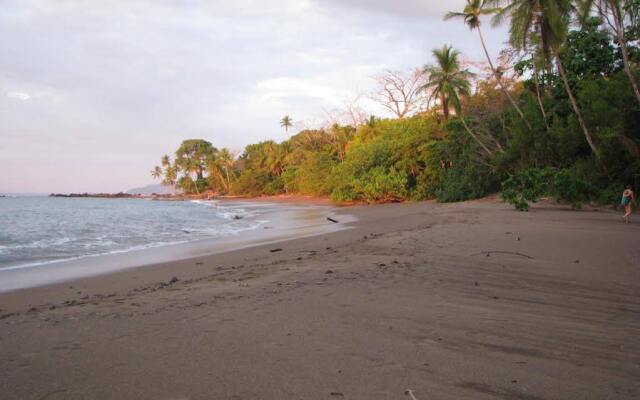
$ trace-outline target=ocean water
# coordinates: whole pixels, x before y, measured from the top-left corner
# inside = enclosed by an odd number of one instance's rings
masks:
[[[280,209],[283,205],[264,203],[201,201],[156,201],[135,199],[51,198],[45,197],[0,197],[0,271],[40,266],[58,262],[184,243],[210,238],[230,237],[247,231],[266,228],[271,213]]]

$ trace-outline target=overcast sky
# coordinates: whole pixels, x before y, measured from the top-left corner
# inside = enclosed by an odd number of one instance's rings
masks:
[[[409,69],[430,63],[430,50],[447,42],[462,51],[469,59],[480,61],[484,59],[476,34],[466,29],[460,21],[441,21],[445,11],[462,9],[466,0],[139,0],[86,1],[66,0],[0,0],[0,192],[43,192],[118,191],[153,183],[149,172],[163,153],[172,153],[183,139],[199,137],[211,141],[215,146],[241,150],[245,144],[267,139],[287,139],[278,122],[286,113],[296,121],[319,121],[326,111],[340,106],[344,99],[373,90],[373,76],[385,69]],[[506,38],[504,30],[493,30],[487,22],[484,31],[494,56]]]

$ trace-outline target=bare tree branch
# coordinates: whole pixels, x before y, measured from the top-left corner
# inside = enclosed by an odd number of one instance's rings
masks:
[[[428,108],[428,95],[419,89],[425,84],[424,74],[418,69],[407,71],[398,71],[386,70],[375,78],[378,85],[375,91],[368,96],[382,106],[398,118],[403,118],[425,110]]]

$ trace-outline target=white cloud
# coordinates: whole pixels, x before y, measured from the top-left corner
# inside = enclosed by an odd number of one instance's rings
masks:
[[[28,92],[22,91],[12,91],[7,93],[7,97],[14,98],[24,101],[28,100],[32,97],[31,96]]]
[[[264,101],[273,101],[281,103],[285,102],[289,99],[298,99],[308,97],[315,97],[329,104],[337,105],[340,101],[341,93],[337,88],[326,85],[319,84],[307,79],[280,77],[259,82],[256,86],[257,95]]]

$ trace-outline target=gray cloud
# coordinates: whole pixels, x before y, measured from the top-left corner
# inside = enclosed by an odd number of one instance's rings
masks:
[[[446,12],[463,8],[466,0],[450,0],[446,1],[438,0],[427,1],[423,0],[406,0],[402,1],[386,0],[328,0],[327,2],[339,7],[349,7],[365,13],[379,12],[388,15],[396,15],[405,18],[414,18],[418,19],[427,18],[441,19]]]

